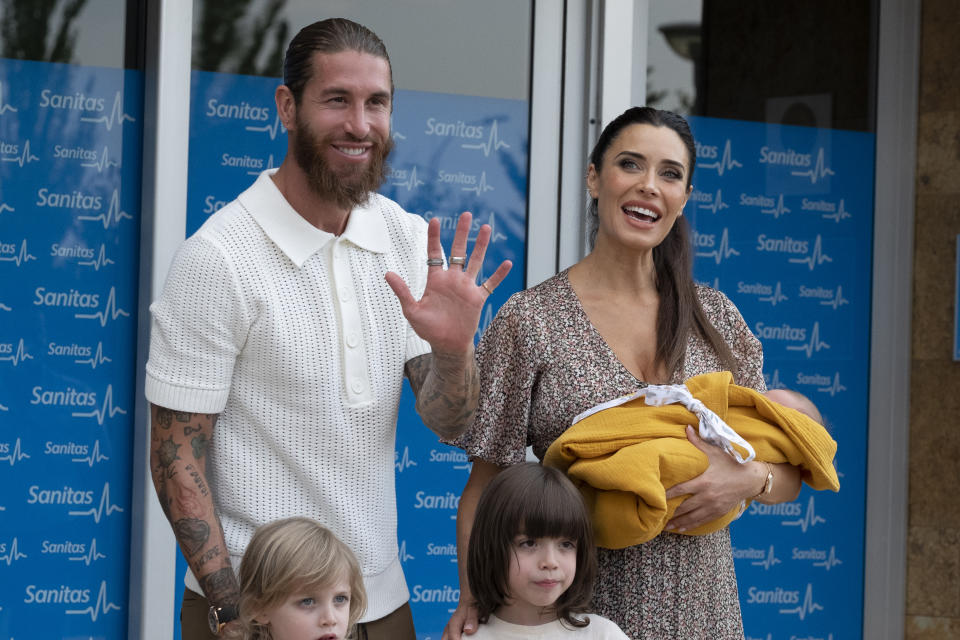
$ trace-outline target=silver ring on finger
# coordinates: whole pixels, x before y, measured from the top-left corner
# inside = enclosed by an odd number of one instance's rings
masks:
[[[444,262],[442,258],[429,258],[425,261],[428,267],[437,266],[443,266]]]
[[[463,268],[466,263],[466,256],[450,256],[449,261],[450,265],[457,265]]]

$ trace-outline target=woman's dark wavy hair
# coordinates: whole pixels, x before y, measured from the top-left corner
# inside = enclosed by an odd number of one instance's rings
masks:
[[[670,232],[653,251],[657,291],[660,297],[656,329],[658,338],[656,355],[658,362],[663,363],[669,373],[677,371],[682,364],[690,331],[696,329],[718,355],[722,365],[736,376],[738,365],[729,347],[708,319],[700,303],[692,273],[694,251],[691,242],[689,224],[685,216],[678,216]],[[603,130],[588,160],[599,176],[605,156],[611,145],[627,127],[640,124],[669,128],[677,134],[686,149],[688,165],[686,188],[689,189],[696,162],[696,145],[688,124],[683,117],[672,112],[648,107],[632,107],[610,122]],[[590,244],[592,249],[595,243],[599,223],[597,199],[591,198],[587,211],[590,222]]]
[[[289,44],[284,58],[283,73],[284,84],[289,88],[295,99],[295,103],[299,106],[304,87],[313,75],[312,57],[317,52],[330,54],[345,51],[356,51],[369,54],[387,60],[391,81],[391,92],[393,91],[392,68],[386,48],[381,39],[370,29],[360,24],[344,18],[332,18],[313,23],[301,29]]]
[[[531,462],[514,465],[497,474],[483,492],[478,504],[469,540],[467,570],[470,588],[476,601],[480,623],[486,622],[496,609],[507,603],[509,569],[515,536],[522,535],[533,537],[562,537],[576,542],[576,572],[572,584],[558,599],[554,605],[558,619],[573,627],[583,627],[589,625],[589,619],[575,616],[588,611],[597,570],[597,563],[591,524],[581,494],[562,471]]]

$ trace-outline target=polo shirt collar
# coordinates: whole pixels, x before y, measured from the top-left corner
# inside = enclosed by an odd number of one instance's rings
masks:
[[[319,229],[308,222],[293,209],[277,187],[271,177],[277,169],[262,171],[253,185],[241,194],[238,199],[272,241],[300,268],[311,256],[337,237],[333,234]],[[377,208],[369,201],[352,210],[341,238],[373,253],[385,253],[389,248],[389,239],[385,221]]]

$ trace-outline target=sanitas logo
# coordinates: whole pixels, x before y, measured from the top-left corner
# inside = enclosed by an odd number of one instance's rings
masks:
[[[807,330],[803,327],[793,327],[785,323],[779,326],[773,326],[767,325],[762,322],[757,322],[754,329],[754,333],[762,340],[793,341],[801,341],[806,340],[807,334]]]
[[[772,590],[764,590],[751,586],[748,590],[747,602],[751,604],[798,604],[800,601],[800,591],[788,590],[778,587]]]
[[[83,445],[72,442],[64,443],[55,443],[48,440],[45,444],[44,454],[49,455],[87,456],[89,449],[89,445]]]
[[[78,146],[74,147],[67,147],[57,144],[54,148],[53,157],[58,159],[79,160],[91,162],[98,160],[98,154],[97,150]]]
[[[261,121],[269,120],[271,111],[269,108],[253,106],[246,102],[242,102],[238,104],[220,103],[216,98],[211,98],[207,103],[205,115],[209,117],[214,117],[222,119],[235,119]]]
[[[66,585],[60,585],[59,588],[40,588],[33,584],[29,584],[25,590],[24,604],[48,604],[52,603],[85,604],[89,603],[91,598],[91,593],[89,589],[76,589]]]
[[[837,209],[837,205],[832,202],[824,200],[811,200],[804,197],[801,202],[801,209],[804,211],[812,211],[826,213],[835,213]]]
[[[228,167],[233,167],[249,169],[261,169],[265,166],[262,158],[256,158],[245,154],[242,156],[235,156],[225,153],[221,155],[221,166]]]
[[[473,186],[477,185],[477,176],[460,171],[455,173],[439,170],[437,181],[446,184],[451,184]]]
[[[431,449],[429,457],[430,462],[461,464],[467,464],[469,461],[467,455],[464,451],[453,450],[447,451],[439,451],[435,449]]]
[[[803,512],[802,506],[796,502],[783,503],[768,505],[757,502],[752,502],[749,509],[749,515],[766,516],[779,516],[794,517],[801,516]]]
[[[421,490],[416,493],[415,498],[414,508],[421,509],[457,509],[458,507],[460,496],[448,491],[443,495],[430,495]]]
[[[807,374],[799,372],[796,377],[796,384],[801,385],[821,386],[826,385],[830,385],[832,382],[832,377],[820,374]]]
[[[96,392],[80,392],[70,386],[65,390],[46,390],[39,386],[35,386],[32,390],[32,398],[29,404],[51,406],[74,406],[81,407],[94,406],[96,403]]]
[[[52,192],[45,187],[38,190],[35,205],[39,207],[60,208],[90,210],[98,210],[102,208],[103,204],[103,200],[102,196],[95,196],[76,190],[70,193],[60,193]]]
[[[70,95],[55,93],[49,89],[44,89],[41,93],[40,107],[84,111],[90,111],[103,112],[105,109],[105,99],[89,96],[80,91]]]
[[[718,146],[702,144],[700,142],[696,142],[696,156],[698,160],[707,159],[716,159],[719,154],[719,150]]]
[[[57,555],[62,554],[68,554],[73,555],[86,553],[86,545],[83,543],[75,543],[68,541],[56,543],[45,540],[41,544],[41,553]]]
[[[484,135],[484,127],[481,125],[469,125],[464,122],[459,120],[454,123],[438,121],[436,118],[430,117],[426,123],[426,128],[424,132],[427,135],[445,137],[453,137],[469,139],[481,139]]]
[[[765,146],[760,149],[759,163],[765,164],[794,167],[810,167],[813,162],[811,154],[803,154],[789,148],[781,151],[773,150],[769,146]]]
[[[713,248],[716,244],[716,238],[715,234],[708,234],[698,233],[695,229],[692,233],[692,238],[694,247],[699,248]]]
[[[796,240],[789,236],[778,238],[769,237],[765,234],[760,234],[757,238],[757,243],[756,250],[759,252],[784,253],[791,254],[806,254],[809,249],[809,242],[805,240]]]
[[[92,353],[92,347],[72,343],[68,345],[61,345],[51,341],[48,345],[48,351],[46,355],[60,357],[90,357]]]
[[[737,286],[737,292],[742,294],[759,295],[770,296],[773,292],[773,286],[757,282],[755,283],[746,283],[742,281],[738,281]]]
[[[440,545],[432,543],[427,543],[427,555],[434,556],[439,556],[448,558],[452,562],[457,562],[457,550],[455,544],[451,543]]]
[[[739,204],[745,206],[771,208],[776,205],[776,201],[774,198],[764,195],[748,195],[741,192]]]
[[[70,245],[70,246],[54,243],[51,246],[49,256],[59,258],[80,258],[89,260],[95,257],[95,251],[91,248],[77,244]]]
[[[78,491],[67,485],[60,489],[42,489],[37,485],[33,485],[28,488],[28,495],[27,504],[56,505],[92,505],[94,500],[93,495],[94,491]]]
[[[749,548],[741,548],[733,547],[732,551],[734,560],[761,560],[766,557],[767,552],[765,549]]]
[[[209,214],[217,211],[228,204],[231,201],[219,200],[212,195],[207,195],[204,200],[204,206],[203,213]]]
[[[813,288],[802,285],[799,288],[799,296],[802,298],[815,298],[825,300],[833,299],[835,292],[834,290],[818,286]]]
[[[439,588],[428,588],[418,584],[413,585],[411,601],[417,603],[417,602],[432,603],[450,603],[455,604],[459,602],[460,590],[447,585]]]
[[[99,305],[99,294],[91,293],[84,293],[71,288],[68,292],[58,291],[49,291],[44,287],[37,287],[35,290],[35,297],[33,304],[37,306],[58,307],[67,307],[81,309],[97,308]]]
[[[20,151],[19,150],[19,145],[0,140],[0,154],[7,155],[18,155]]]

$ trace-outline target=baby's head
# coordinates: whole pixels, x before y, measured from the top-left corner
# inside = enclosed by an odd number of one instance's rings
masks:
[[[796,410],[808,416],[819,424],[823,424],[822,416],[814,403],[804,395],[798,392],[787,389],[770,389],[764,395],[771,400],[789,408]]]
[[[366,608],[366,597],[359,564],[351,550],[330,531],[316,521],[308,518],[296,517],[273,521],[257,529],[246,549],[240,567],[240,620],[245,640],[284,640],[295,635],[302,625],[324,628],[332,637],[343,638],[358,620]]]
[[[547,582],[554,581],[554,574],[560,577],[560,584],[547,586],[551,602],[537,604],[555,617],[575,626],[583,626],[587,623],[573,616],[588,610],[596,574],[596,558],[591,525],[581,494],[562,471],[532,463],[523,463],[511,466],[496,475],[484,491],[478,503],[469,543],[467,570],[470,588],[476,600],[481,623],[504,605],[513,605],[518,600],[533,602],[516,585],[530,564],[523,556],[539,539],[558,539],[559,554],[567,557],[559,561],[573,566],[553,568]]]

